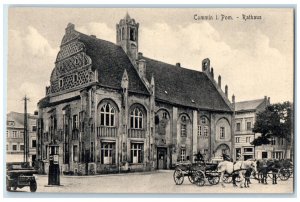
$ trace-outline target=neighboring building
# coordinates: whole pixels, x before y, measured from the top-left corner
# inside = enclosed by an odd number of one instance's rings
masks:
[[[204,59],[202,63],[202,72],[183,68],[179,63],[172,65],[148,58],[138,52],[139,42],[139,24],[127,14],[116,26],[116,34],[117,44],[98,39],[94,35],[89,36],[76,31],[74,24],[68,24],[50,79],[50,86],[46,88],[46,97],[39,101],[38,140],[38,158],[41,170],[47,173],[49,162],[49,144],[59,144],[59,163],[63,171],[90,173],[94,170],[98,173],[109,172],[115,172],[128,166],[130,170],[142,170],[165,169],[170,168],[180,161],[194,160],[194,155],[198,152],[204,153],[207,159],[218,156],[225,152],[232,155],[233,142],[233,107],[228,98],[228,87],[225,85],[225,94],[221,88],[221,75],[216,83],[214,76],[209,59]]]
[[[24,113],[12,112],[11,112],[7,114],[6,137],[6,162],[23,162],[24,160]],[[28,160],[33,166],[32,161],[33,163],[36,159],[36,149],[37,143],[36,145],[37,121],[38,117],[37,112],[33,115],[28,113],[28,124],[27,129],[28,127],[29,142],[28,140],[29,146]]]
[[[271,144],[267,145],[263,145],[254,147],[250,143],[261,134],[257,133],[253,133],[252,131],[254,124],[256,120],[256,114],[261,111],[265,110],[265,109],[270,103],[270,99],[265,96],[263,99],[251,100],[250,101],[238,102],[235,103],[235,151],[236,157],[241,156],[243,160],[251,159],[255,158],[257,159],[268,158],[272,158],[281,159],[284,157],[285,145],[285,140],[278,138],[271,138]],[[287,156],[289,157],[290,154],[289,149]]]

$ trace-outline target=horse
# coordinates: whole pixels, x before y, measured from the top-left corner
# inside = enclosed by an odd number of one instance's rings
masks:
[[[218,172],[221,173],[220,180],[222,187],[225,187],[223,180],[223,179],[225,172],[229,174],[230,175],[237,172],[237,173],[241,180],[240,183],[240,187],[243,188],[244,180],[244,174],[246,173],[247,169],[251,168],[254,172],[254,176],[257,171],[257,162],[254,160],[249,160],[245,161],[238,161],[234,163],[229,161],[223,161],[218,164]]]

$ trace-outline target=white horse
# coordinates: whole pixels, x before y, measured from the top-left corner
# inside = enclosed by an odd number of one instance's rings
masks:
[[[241,180],[240,182],[240,186],[242,189],[244,182],[244,175],[246,172],[246,170],[250,168],[253,169],[254,175],[257,171],[257,165],[256,161],[252,160],[249,160],[245,161],[238,161],[234,163],[229,161],[223,161],[218,164],[218,172],[221,173],[220,180],[222,187],[226,187],[224,185],[223,178],[225,173],[227,173],[230,175],[234,174],[232,173],[237,173]]]

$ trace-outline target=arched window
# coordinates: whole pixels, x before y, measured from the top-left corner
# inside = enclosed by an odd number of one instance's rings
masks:
[[[187,117],[184,115],[182,115],[181,118],[180,131],[181,137],[186,137],[187,135]]]
[[[130,127],[134,129],[142,129],[143,127],[143,115],[142,111],[138,108],[136,107],[135,109],[131,111],[130,118]]]
[[[112,127],[110,126],[115,126],[115,111],[114,107],[113,107],[108,103],[106,104],[105,104],[101,107],[100,114],[100,125],[103,126],[107,126]]]

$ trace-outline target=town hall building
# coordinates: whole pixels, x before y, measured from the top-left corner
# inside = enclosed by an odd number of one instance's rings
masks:
[[[233,133],[234,119],[234,95],[232,104],[228,98],[228,87],[223,91],[221,87],[221,76],[215,81],[214,72],[209,59],[203,59],[198,71],[182,68],[179,62],[175,65],[169,64],[146,57],[139,50],[139,24],[127,14],[116,26],[116,44],[78,32],[73,24],[69,23],[66,28],[50,79],[50,86],[46,86],[46,95],[38,103],[39,110],[37,144],[37,158],[40,164],[40,171],[48,173],[49,159],[49,145],[59,145],[59,164],[62,172],[86,174],[118,172],[123,171],[141,171],[172,168],[176,163],[188,160],[194,162],[196,153],[201,152],[207,160],[215,157],[219,157],[224,153],[234,155],[234,137]]]

